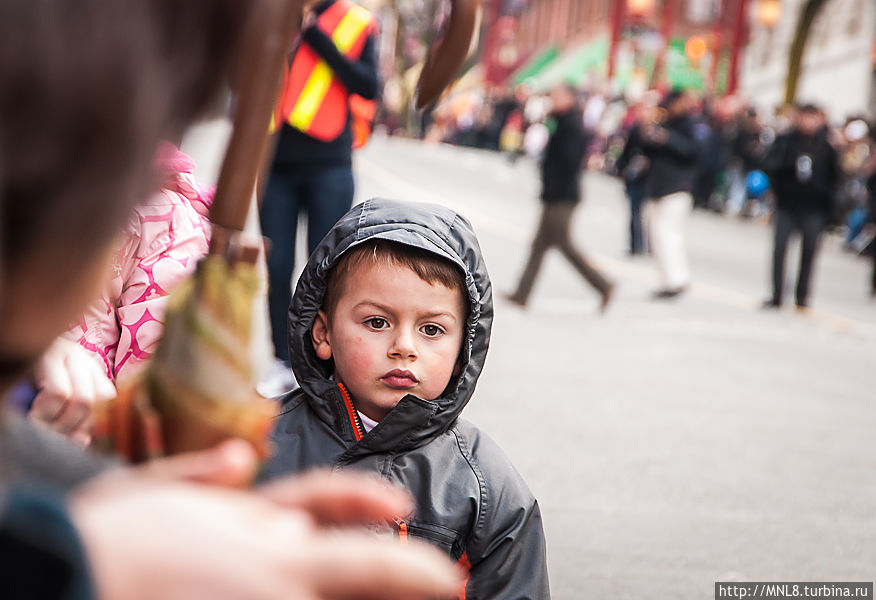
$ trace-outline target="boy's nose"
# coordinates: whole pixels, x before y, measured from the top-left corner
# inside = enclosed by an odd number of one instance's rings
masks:
[[[416,359],[418,355],[414,337],[410,332],[399,329],[393,340],[389,353],[391,357],[398,357],[408,359]]]

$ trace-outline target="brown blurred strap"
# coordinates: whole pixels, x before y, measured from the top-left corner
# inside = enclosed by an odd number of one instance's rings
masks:
[[[241,231],[244,227],[259,170],[264,161],[268,139],[268,126],[281,81],[288,50],[298,30],[303,0],[259,0],[259,9],[255,10],[247,30],[238,68],[239,83],[233,130],[224,159],[210,216],[212,223],[227,229]],[[225,254],[229,237],[220,236],[211,246],[211,253]]]
[[[415,104],[418,111],[428,107],[436,102],[443,91],[456,77],[468,54],[474,35],[480,7],[479,0],[451,0],[451,12],[444,35],[435,43],[428,54],[418,81]]]

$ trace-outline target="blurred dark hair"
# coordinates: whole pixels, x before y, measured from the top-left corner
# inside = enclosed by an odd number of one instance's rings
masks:
[[[674,103],[679,100],[683,97],[684,93],[681,89],[675,88],[668,92],[660,103],[660,107],[665,109],[670,107]]]
[[[816,113],[820,114],[822,112],[820,108],[816,105],[811,103],[806,103],[798,106],[798,113],[807,113],[811,114]]]
[[[135,204],[150,192],[152,155],[160,139],[177,139],[213,98],[228,74],[231,61],[256,0],[3,0],[0,4],[0,245],[4,280],[10,268],[31,251],[51,252],[72,265],[104,245],[118,231]]]

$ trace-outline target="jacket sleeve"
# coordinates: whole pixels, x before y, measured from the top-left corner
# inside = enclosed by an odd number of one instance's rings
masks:
[[[465,600],[546,600],[550,599],[545,540],[539,506],[523,479],[495,443],[488,439],[479,441],[479,452],[475,455],[485,476],[486,488],[476,526],[471,541],[467,546],[467,556],[470,572],[466,588]]]
[[[641,142],[639,134],[639,127],[636,123],[630,130],[624,144],[622,152],[616,163],[616,168],[619,175],[623,175],[635,154],[641,152]]]
[[[790,140],[786,134],[777,138],[766,154],[763,164],[763,170],[773,179],[784,179],[794,174],[794,166],[793,161],[789,159],[790,153],[788,152]]]
[[[377,97],[379,84],[378,80],[375,36],[371,33],[367,38],[358,61],[352,61],[343,56],[329,37],[315,25],[304,30],[302,37],[310,45],[338,76],[349,91],[371,101]]]
[[[141,215],[139,232],[140,242],[119,297],[116,301],[116,316],[120,330],[113,368],[115,378],[119,380],[141,369],[152,356],[162,336],[164,319],[169,293],[195,269],[197,261],[207,253],[209,234],[206,223],[190,203],[173,191],[163,189],[162,194],[172,195],[180,199],[160,209],[161,215]]]
[[[700,154],[701,148],[692,131],[688,128],[685,132],[670,129],[667,141],[663,146],[664,150],[673,154],[680,159],[688,162],[692,162],[696,161]]]

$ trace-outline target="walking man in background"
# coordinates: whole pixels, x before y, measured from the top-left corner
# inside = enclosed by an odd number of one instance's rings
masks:
[[[807,308],[811,273],[820,235],[833,210],[833,191],[839,179],[838,154],[828,140],[828,132],[824,115],[815,105],[804,105],[798,111],[791,131],[779,137],[767,156],[766,166],[776,198],[775,235],[772,270],[773,278],[773,295],[763,306],[777,309],[782,304],[784,283],[784,260],[788,241],[792,233],[799,232],[802,237],[801,258],[796,290],[796,307],[803,310]]]
[[[692,207],[692,193],[697,173],[697,164],[700,148],[694,133],[694,123],[689,114],[688,99],[681,91],[673,90],[666,97],[650,119],[643,119],[639,133],[642,148],[650,166],[646,180],[646,193],[649,200],[648,213],[650,243],[659,271],[661,287],[654,295],[655,299],[673,299],[686,291],[690,283],[691,275],[685,244],[685,226]]]
[[[291,280],[295,264],[295,244],[299,209],[308,214],[308,246],[310,253],[335,223],[352,205],[354,190],[352,167],[353,131],[350,103],[358,96],[367,100],[376,99],[378,92],[376,45],[377,28],[375,20],[367,10],[347,0],[323,0],[305,5],[301,32],[275,113],[273,126],[279,130],[276,152],[262,201],[260,217],[262,232],[272,243],[267,262],[269,275],[269,308],[273,342],[277,359],[288,365],[287,314],[291,299]]]
[[[598,291],[601,297],[600,308],[604,312],[610,301],[615,286],[588,262],[572,244],[569,233],[574,211],[580,200],[580,175],[588,141],[584,127],[581,109],[577,102],[576,90],[566,84],[552,90],[551,97],[553,106],[551,114],[555,127],[548,141],[541,166],[543,212],[527,263],[515,292],[507,298],[521,307],[526,305],[545,254],[550,247],[556,246],[581,275]]]

